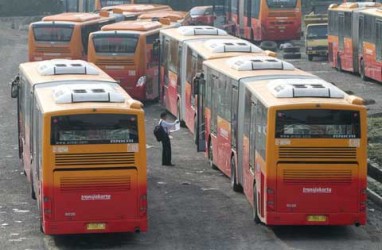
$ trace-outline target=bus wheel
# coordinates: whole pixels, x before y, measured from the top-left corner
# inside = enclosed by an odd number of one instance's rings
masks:
[[[34,188],[33,178],[33,174],[31,172],[30,176],[31,180],[31,198],[35,200],[36,200],[36,196]]]
[[[365,69],[364,60],[361,60],[360,65],[360,75],[361,79],[365,81],[366,80],[368,79],[365,74]]]
[[[236,166],[235,161],[233,156],[231,159],[231,186],[233,191],[238,192],[242,192],[241,187],[237,182]]]
[[[208,153],[209,164],[211,168],[216,170],[217,168],[213,162],[213,157],[212,148],[212,144],[210,140],[209,144]]]
[[[336,70],[341,72],[342,70],[341,60],[339,56],[339,54],[337,57]]]
[[[257,224],[261,223],[260,217],[258,215],[257,198],[257,193],[256,184],[254,184],[253,191],[253,218],[255,223]]]

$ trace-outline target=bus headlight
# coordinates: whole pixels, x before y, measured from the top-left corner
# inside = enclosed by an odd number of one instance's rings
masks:
[[[145,76],[141,76],[138,80],[136,84],[136,87],[141,87],[145,85],[147,77]]]

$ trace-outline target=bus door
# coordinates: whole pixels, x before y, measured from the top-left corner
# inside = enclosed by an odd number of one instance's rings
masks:
[[[197,146],[197,150],[198,152],[202,152],[206,151],[206,144],[205,135],[206,131],[205,120],[205,115],[204,111],[205,107],[205,84],[206,82],[202,73],[200,73],[195,77],[193,86],[195,87],[194,93],[198,96],[197,101],[197,106],[196,129],[194,132],[196,141],[195,142]]]

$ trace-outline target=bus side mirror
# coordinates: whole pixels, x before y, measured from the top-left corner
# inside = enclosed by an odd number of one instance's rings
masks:
[[[16,76],[14,80],[11,83],[11,96],[12,98],[16,98],[18,97],[19,87],[19,76]]]

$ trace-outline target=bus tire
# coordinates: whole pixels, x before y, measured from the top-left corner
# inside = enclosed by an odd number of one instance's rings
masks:
[[[260,48],[264,50],[270,50],[276,52],[277,50],[277,43],[273,41],[262,41],[260,44]]]
[[[241,187],[237,182],[236,166],[235,162],[234,157],[231,157],[231,186],[233,191],[236,192],[240,192],[242,191]]]
[[[33,175],[31,172],[30,176],[31,182],[31,198],[34,200],[36,200],[36,194],[34,188]]]
[[[313,60],[313,55],[308,55],[308,60],[311,61]]]
[[[360,71],[359,69],[360,73],[360,76],[363,81],[369,80],[368,79],[365,74],[365,67],[363,58],[360,62]]]
[[[208,152],[208,156],[209,164],[212,169],[216,170],[218,169],[214,163],[213,162],[213,157],[212,144],[210,139],[208,146],[209,144]]]
[[[254,184],[253,189],[253,219],[256,224],[260,224],[261,222],[260,217],[258,215],[257,198],[257,193],[256,184]]]

